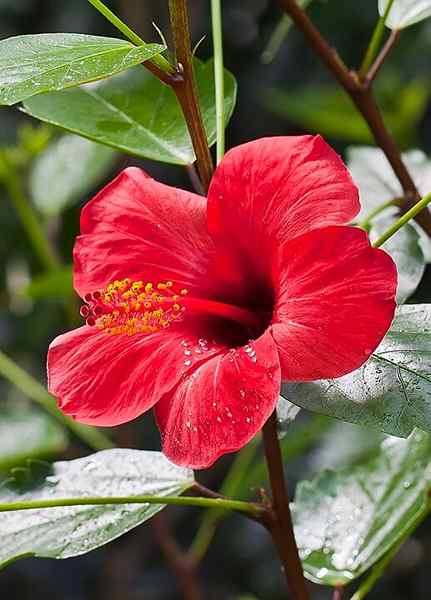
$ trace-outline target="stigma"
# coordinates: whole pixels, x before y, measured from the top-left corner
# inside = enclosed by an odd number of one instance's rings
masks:
[[[136,281],[127,278],[122,280],[115,280],[102,290],[87,294],[84,298],[85,303],[80,310],[80,315],[86,319],[87,326],[93,326],[106,333],[116,335],[124,334],[129,335],[140,333],[153,333],[169,327],[172,323],[182,321],[185,307],[182,301],[188,293],[187,289],[176,290],[173,282],[169,281],[154,284],[150,282]]]

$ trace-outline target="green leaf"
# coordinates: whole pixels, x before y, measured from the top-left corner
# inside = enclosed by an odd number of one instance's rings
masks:
[[[0,534],[2,541],[0,552],[0,566],[25,556],[35,556],[62,559],[86,553],[116,538],[150,518],[165,507],[157,504],[128,504],[124,505],[108,505],[65,507],[10,512],[0,515]],[[193,484],[193,474],[190,470],[178,467],[169,462],[162,453],[122,449],[113,449],[99,452],[90,456],[66,462],[54,463],[52,472],[41,485],[30,491],[19,493],[11,487],[0,489],[0,503],[35,500],[76,498],[88,496],[134,496],[143,495],[168,496],[180,494]]]
[[[307,577],[317,583],[331,585],[346,584],[359,576],[376,562],[401,539],[407,530],[416,522],[423,519],[429,510],[428,492],[431,479],[431,445],[430,436],[416,430],[407,441],[393,438],[384,441],[377,457],[356,467],[351,466],[335,471],[325,471],[309,482],[301,482],[298,486],[293,507],[293,515],[296,537]]]
[[[164,51],[165,47],[159,44],[149,44],[136,47],[127,41],[119,39],[68,33],[27,35],[10,38],[0,41],[0,104],[12,105],[36,94],[73,87],[83,83],[105,78],[148,60]]]
[[[29,284],[22,290],[22,293],[34,299],[38,299],[51,297],[56,298],[70,298],[74,293],[72,279],[72,266],[66,266],[66,267],[47,273],[43,273],[33,278]]]
[[[63,209],[77,201],[90,191],[106,177],[112,168],[117,155],[115,151],[109,147],[100,145],[75,135],[65,135],[54,141],[34,162],[30,174],[30,188],[33,202],[42,213],[48,216],[59,215]]]
[[[285,117],[311,131],[317,131],[325,136],[361,143],[370,143],[373,139],[363,118],[356,112],[349,98],[344,91],[332,86],[314,86],[297,90],[285,91],[274,89],[266,93],[265,103],[270,110],[280,116]]]
[[[44,413],[33,408],[6,404],[0,408],[0,471],[4,471],[15,465],[19,464],[29,458],[43,458],[61,452],[67,446],[67,437],[63,429],[50,417]]]
[[[347,151],[347,165],[360,192],[361,210],[356,219],[357,222],[362,222],[368,219],[371,213],[386,202],[403,196],[402,188],[382,150],[374,147],[364,146],[350,147]],[[431,191],[431,162],[421,150],[411,150],[401,155],[415,182],[420,194],[424,196]],[[420,236],[420,245],[425,256],[427,262],[431,262],[431,243],[428,237],[416,223],[411,223]],[[390,221],[386,220],[387,227],[396,220],[398,211],[396,207],[387,207],[371,222],[376,223],[380,218],[393,217]]]
[[[297,89],[281,90],[275,89],[263,92],[263,101],[267,108],[279,116],[284,117],[310,131],[319,133],[326,137],[335,138],[352,143],[369,144],[373,142],[373,138],[367,125],[362,116],[358,113],[351,100],[343,89],[331,85],[313,86]],[[418,80],[414,80],[407,84],[399,80],[399,76],[395,74],[379,80],[377,91],[379,101],[386,123],[399,143],[405,145],[411,145],[414,141],[419,124],[425,112],[428,103],[429,91],[428,83]]]
[[[431,16],[431,0],[395,0],[392,6],[389,14],[386,20],[386,25],[392,29],[401,29],[410,26]],[[389,0],[379,0],[378,5],[380,15],[383,16]]]
[[[330,380],[320,380],[312,382],[283,384],[282,393],[300,407],[350,422],[377,429],[391,435],[407,437],[416,426],[431,433],[431,304],[405,305],[398,307],[394,321],[387,335],[369,360],[359,369],[345,376]]]
[[[426,261],[420,243],[420,236],[414,226],[409,223],[403,227],[385,243],[382,247],[393,259],[397,267],[398,274],[397,303],[402,304],[412,295],[418,286],[424,274]],[[376,220],[373,224],[370,230],[370,239],[373,241],[377,240],[394,222],[394,218],[390,216],[385,216]]]
[[[77,89],[43,95],[27,100],[24,104],[25,112],[32,116],[106,145],[111,146],[129,154],[175,164],[187,165],[194,161],[194,154],[186,124],[177,100],[172,90],[162,83],[153,75],[142,68],[137,67],[125,73],[99,83]],[[204,123],[210,146],[216,142],[216,134],[215,92],[212,60],[205,63],[195,60],[195,69]],[[230,119],[236,100],[236,83],[232,74],[225,70],[225,123]]]

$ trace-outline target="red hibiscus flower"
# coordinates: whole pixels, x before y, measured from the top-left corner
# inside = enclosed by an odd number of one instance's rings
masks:
[[[396,269],[389,255],[371,247],[365,231],[347,225],[359,210],[358,192],[340,158],[320,137],[305,136],[260,139],[229,151],[213,176],[207,199],[157,182],[135,167],[125,170],[84,207],[74,253],[76,290],[85,303],[81,310],[87,325],[58,337],[50,346],[48,358],[49,390],[58,398],[61,409],[83,423],[110,427],[133,419],[154,406],[165,454],[175,463],[205,469],[223,454],[243,447],[262,427],[277,404],[281,380],[301,381],[339,377],[359,367],[369,357],[389,328],[395,309]]]

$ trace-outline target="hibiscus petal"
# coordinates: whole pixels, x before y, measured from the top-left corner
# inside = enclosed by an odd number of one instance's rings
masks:
[[[283,380],[303,381],[339,377],[354,370],[363,364],[378,345],[390,326],[394,314],[397,277],[396,267],[391,258],[384,251],[371,248],[366,232],[353,227],[330,227],[308,233],[289,242],[282,249],[277,283],[278,291],[273,319],[272,333],[279,349]]]
[[[274,341],[269,333],[265,332],[260,338],[243,347],[228,351],[224,351],[199,365],[181,382],[173,394],[169,394],[158,403],[155,408],[157,421],[162,435],[164,453],[175,463],[197,469],[207,468],[215,462],[221,455],[238,450],[248,442],[262,427],[274,409],[279,395],[280,385],[280,366]]]
[[[206,199],[200,196],[156,182],[138,168],[128,168],[96,195],[83,209],[81,215],[81,234],[77,239],[74,251],[74,279],[75,289],[81,295],[101,289],[114,280],[128,277],[134,280],[156,281],[171,280],[190,289],[203,288],[213,244],[207,233],[206,220]]]
[[[132,420],[149,409],[162,397],[175,387],[189,368],[187,345],[196,337],[180,330],[172,328],[153,334],[113,335],[98,331],[96,327],[85,326],[60,336],[53,341],[48,352],[48,384],[50,392],[58,398],[60,409],[80,422],[101,426],[113,426]]]
[[[241,145],[229,151],[218,167],[213,177],[208,194],[208,222],[210,232],[216,240],[228,240],[234,238],[235,242],[254,256],[262,251],[262,244],[272,239],[282,243],[316,228],[346,224],[352,220],[360,208],[357,190],[346,167],[335,151],[319,136],[300,136],[264,138]]]

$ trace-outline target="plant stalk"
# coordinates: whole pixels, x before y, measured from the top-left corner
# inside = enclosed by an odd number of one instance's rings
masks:
[[[422,198],[415,206],[405,213],[390,227],[373,243],[373,247],[378,248],[381,246],[401,228],[418,214],[425,208],[425,209],[431,201],[431,193]]]
[[[1,179],[8,193],[17,215],[39,261],[44,270],[50,272],[54,271],[60,267],[60,263],[51,245],[46,237],[42,227],[30,203],[25,196],[21,184],[19,175],[12,161],[7,158],[4,152],[0,154],[1,168]]]
[[[128,39],[134,44],[138,46],[144,45],[147,43],[116,15],[100,0],[87,0],[97,10]],[[171,64],[161,55],[158,55],[143,63],[143,66],[149,70],[162,81],[170,86],[172,78],[176,75],[175,70]]]
[[[204,508],[215,508],[234,511],[249,515],[258,516],[261,512],[261,508],[257,505],[246,502],[213,498],[186,496],[165,496],[142,495],[138,496],[87,497],[20,501],[0,504],[0,512],[8,512],[24,510],[45,509],[60,507],[108,505],[135,504],[151,504],[185,506],[192,506]]]
[[[178,76],[171,84],[172,88],[176,95],[182,109],[188,128],[196,157],[197,167],[203,187],[207,192],[213,171],[213,163],[209,148],[200,108],[193,66],[193,59],[190,40],[189,20],[186,0],[169,0],[169,7],[171,26],[174,44]]]
[[[295,0],[279,0],[283,8],[306,38],[310,46],[324,63],[335,78],[345,90],[365,120],[378,145],[386,156],[403,189],[405,197],[401,207],[402,211],[408,211],[411,207],[420,197],[414,182],[402,159],[401,153],[394,139],[386,127],[379,109],[374,98],[372,88],[361,81],[356,73],[349,70],[340,58],[338,54],[325,40],[304,11],[300,8]],[[416,220],[431,238],[431,213],[426,210],[416,214]]]
[[[274,516],[273,521],[269,528],[280,557],[289,588],[295,600],[310,600],[295,538],[290,508],[286,481],[284,475],[281,450],[277,434],[277,419],[275,410],[262,429],[265,454],[272,492],[273,501],[272,505]]]
[[[358,75],[361,80],[365,79],[379,51],[384,33],[386,20],[392,8],[394,0],[388,0],[386,8],[383,15],[379,19],[377,23],[372,36],[361,66],[359,70]]]
[[[223,49],[222,26],[221,0],[211,0],[211,9],[212,31],[214,55],[214,74],[215,84],[216,106],[216,120],[217,142],[217,165],[222,160],[225,150],[225,134],[224,111],[224,72]]]

